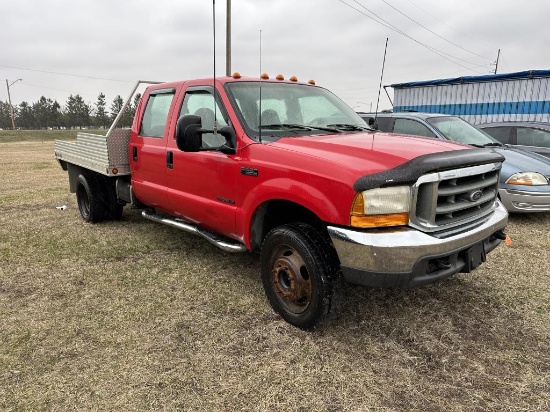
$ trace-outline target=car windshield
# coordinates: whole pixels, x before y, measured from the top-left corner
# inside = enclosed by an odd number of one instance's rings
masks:
[[[478,146],[484,146],[501,145],[498,141],[469,123],[458,117],[450,116],[445,116],[443,117],[432,117],[427,119],[427,121],[448,139],[460,143]]]
[[[266,142],[274,141],[282,137],[361,131],[370,129],[354,110],[333,94],[325,89],[310,85],[287,83],[261,82],[240,82],[228,83],[226,87],[234,108],[249,136],[254,139]]]

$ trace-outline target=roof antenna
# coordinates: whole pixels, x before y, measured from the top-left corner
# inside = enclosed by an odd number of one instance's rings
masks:
[[[388,41],[388,38],[386,38],[384,54],[382,69],[381,74],[380,82],[377,100],[375,115],[374,121],[372,126],[377,129],[377,123],[376,123],[379,107],[380,94],[382,86],[383,77],[385,64]]]
[[[259,65],[260,73],[259,94],[259,142],[262,143],[262,124],[261,120],[262,106],[262,58],[261,60],[262,54],[262,30],[260,30],[260,44]]]
[[[214,117],[213,134],[217,134],[218,125],[217,118],[216,90],[216,35],[215,4],[215,0],[213,0],[213,83],[214,91],[213,89],[214,107]]]

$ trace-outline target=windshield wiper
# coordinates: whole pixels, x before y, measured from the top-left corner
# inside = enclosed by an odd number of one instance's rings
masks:
[[[260,128],[264,129],[295,129],[308,130],[312,130],[311,128],[306,126],[297,124],[282,123],[279,123],[275,124],[271,124],[263,125],[265,124],[260,125]]]
[[[476,147],[482,148],[489,147],[499,147],[503,146],[503,144],[498,142],[492,142],[484,144],[479,144],[465,143]]]
[[[283,129],[287,130],[290,129],[309,130],[307,131],[319,130],[333,132],[340,132],[342,131],[335,128],[315,126],[309,126],[297,124],[282,123],[280,124],[276,124],[260,125],[260,129]]]
[[[368,131],[373,131],[375,130],[367,126],[361,126],[350,124],[330,124],[326,126],[328,127],[332,127],[343,130],[348,131],[363,131],[367,130]]]

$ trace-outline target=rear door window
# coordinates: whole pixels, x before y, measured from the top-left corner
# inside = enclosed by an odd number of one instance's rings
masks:
[[[164,92],[158,91],[154,94],[150,94],[142,119],[140,127],[140,136],[162,138],[166,127],[167,119],[171,104],[174,96],[175,90],[171,89]]]
[[[533,146],[546,147],[550,147],[550,132],[545,130],[527,127],[517,127],[517,144],[520,145]]]
[[[376,124],[378,128],[378,130],[385,132],[390,132],[391,130],[392,117],[377,117],[376,120]],[[373,120],[374,122],[374,117]]]

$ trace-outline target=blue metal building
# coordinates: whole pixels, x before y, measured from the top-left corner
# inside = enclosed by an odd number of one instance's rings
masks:
[[[394,91],[394,111],[399,112],[412,110],[421,112],[450,114],[457,115],[474,124],[501,121],[535,121],[550,122],[550,70],[531,70],[519,72],[504,74],[463,77],[394,84],[384,87],[392,87]]]

